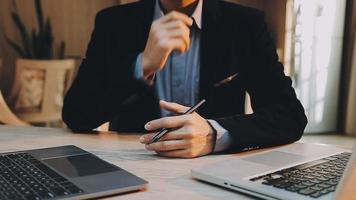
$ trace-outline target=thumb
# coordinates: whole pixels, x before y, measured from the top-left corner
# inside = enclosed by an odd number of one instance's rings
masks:
[[[190,108],[176,103],[168,102],[161,100],[160,103],[161,108],[173,113],[182,114],[186,112],[186,111]]]

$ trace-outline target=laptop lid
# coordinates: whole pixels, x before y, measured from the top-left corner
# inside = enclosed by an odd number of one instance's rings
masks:
[[[294,143],[283,147],[275,148],[270,150],[253,153],[243,156],[238,156],[235,158],[205,166],[192,169],[191,173],[194,178],[218,185],[244,193],[259,197],[265,199],[316,199],[308,196],[304,197],[295,192],[291,192],[281,189],[262,184],[258,182],[250,181],[250,178],[256,177],[280,170],[303,164],[309,162],[315,161],[326,157],[346,152],[345,149],[336,147],[335,146],[314,144],[298,143]],[[320,198],[323,199],[331,199],[334,194],[330,193]]]
[[[347,200],[356,199],[356,188],[355,190],[356,182],[356,146],[353,151],[353,153],[349,161],[340,183],[339,182],[338,188],[335,194],[335,199],[338,200]]]
[[[81,199],[92,198],[138,190],[144,188],[148,182],[132,174],[127,171],[116,166],[101,159],[95,155],[73,145],[66,146],[62,146],[42,149],[37,149],[25,151],[37,159],[46,166],[84,191],[73,198],[76,199],[79,195]]]

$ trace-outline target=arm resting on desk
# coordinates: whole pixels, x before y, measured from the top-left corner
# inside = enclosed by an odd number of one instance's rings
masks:
[[[239,115],[215,119],[219,124],[229,131],[230,135],[233,139],[233,143],[230,149],[233,151],[241,151],[290,143],[300,139],[306,126],[307,122],[303,107],[297,98],[293,88],[291,79],[284,74],[283,65],[278,62],[278,56],[276,53],[276,49],[270,36],[262,13],[254,16],[255,22],[250,24],[251,32],[250,63],[242,69],[241,75],[246,88],[251,97],[251,101],[254,113],[250,115]]]

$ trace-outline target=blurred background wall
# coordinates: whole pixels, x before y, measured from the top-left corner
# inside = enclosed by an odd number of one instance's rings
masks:
[[[56,43],[62,40],[66,41],[67,47],[65,56],[83,58],[93,27],[96,13],[103,8],[136,1],[133,0],[42,0],[43,9],[46,16],[50,18],[53,26],[53,30]],[[337,120],[338,127],[334,131],[343,132],[356,135],[356,55],[355,51],[356,19],[356,0],[347,0],[344,42],[340,82],[340,90],[338,107]],[[295,12],[295,3],[300,0],[226,0],[228,1],[256,8],[265,12],[265,17],[269,27],[271,35],[275,42],[280,59],[285,65],[287,74],[293,73],[292,61],[294,44],[293,31],[293,19]],[[4,33],[12,39],[18,42],[20,41],[20,35],[13,22],[10,13],[13,8],[12,4],[12,0],[0,0],[0,57],[3,63],[2,68],[0,64],[0,89],[4,96],[8,96],[13,85],[15,73],[15,60],[18,57],[15,52],[4,40]],[[27,28],[32,30],[36,25],[34,5],[32,0],[16,0],[20,14]],[[339,0],[312,0],[316,2],[337,1]]]
[[[66,56],[78,56],[82,57],[84,55],[89,38],[93,28],[95,15],[101,9],[118,4],[117,0],[52,0],[43,0],[42,3],[45,15],[50,17],[52,22],[54,35],[57,41],[65,40],[67,44]],[[0,88],[6,97],[13,83],[15,66],[14,63],[17,55],[4,40],[3,33],[4,33],[16,41],[20,41],[20,36],[11,18],[10,12],[13,11],[12,0],[0,0],[0,55],[3,59],[3,67],[0,71]],[[32,0],[17,0],[19,11],[24,22],[29,29],[36,26],[36,17],[34,9],[34,4]]]
[[[45,15],[50,17],[52,21],[55,37],[58,41],[65,40],[67,44],[66,56],[83,57],[87,46],[94,23],[94,19],[97,12],[103,8],[124,3],[134,2],[131,0],[60,0],[55,1],[51,0],[43,0],[42,2]],[[10,13],[12,9],[12,0],[0,0],[0,55],[3,59],[3,66],[0,70],[0,88],[5,96],[8,94],[13,83],[15,66],[14,63],[17,55],[4,40],[3,33],[16,41],[20,40],[19,34],[11,18]],[[230,1],[254,7],[262,10],[266,10],[266,16],[273,36],[276,40],[278,48],[283,49],[284,42],[285,0],[230,0]],[[19,11],[27,27],[31,28],[36,26],[33,0],[17,0]],[[283,53],[281,49],[281,57]]]

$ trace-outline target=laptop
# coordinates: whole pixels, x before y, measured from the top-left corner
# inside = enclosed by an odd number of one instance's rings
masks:
[[[244,156],[237,156],[235,158],[194,169],[192,169],[191,174],[196,179],[250,195],[263,199],[273,200],[277,199],[290,200],[308,200],[345,199],[349,200],[356,199],[356,192],[355,188],[356,182],[356,148],[351,159],[351,152],[332,146],[311,144],[295,143],[286,146]],[[348,163],[347,171],[345,169]]]
[[[11,199],[37,200],[46,199],[84,199],[93,198],[121,193],[143,189],[148,182],[114,165],[104,161],[96,156],[75,146],[61,146],[59,147],[14,152],[0,153],[0,199],[4,200]]]

